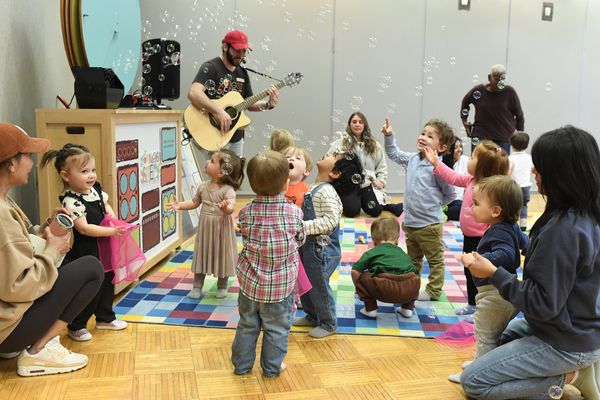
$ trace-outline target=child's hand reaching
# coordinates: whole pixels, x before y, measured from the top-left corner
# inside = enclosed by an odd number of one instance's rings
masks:
[[[429,147],[424,147],[424,155],[427,160],[435,167],[436,167],[439,162],[439,157],[437,153],[432,149]]]
[[[114,232],[109,236],[118,236],[122,234],[127,232],[127,228],[123,226],[118,226],[116,227],[109,228]]]
[[[177,199],[177,197],[174,197],[174,201],[170,203],[167,204],[168,211],[169,210],[176,211],[180,210],[180,204]]]
[[[386,117],[385,122],[381,129],[381,131],[384,135],[385,136],[389,136],[393,135],[393,131],[391,125],[389,121],[389,118]]]
[[[493,265],[491,261],[475,252],[468,254],[473,257],[474,261],[468,263],[463,265],[469,269],[473,276],[480,278],[489,278],[494,274],[497,269],[497,267]]]
[[[233,212],[233,207],[230,206],[228,199],[223,199],[225,200],[220,201],[217,205],[220,210],[226,214],[231,214],[229,213]]]

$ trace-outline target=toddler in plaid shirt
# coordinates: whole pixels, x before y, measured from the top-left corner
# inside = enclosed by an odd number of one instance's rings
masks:
[[[240,317],[232,347],[232,360],[235,374],[242,375],[250,372],[256,358],[256,344],[261,328],[264,332],[262,344],[260,365],[266,377],[277,377],[285,368],[283,361],[287,353],[290,317],[298,268],[298,250],[305,240],[302,211],[296,206],[287,202],[284,195],[288,186],[289,163],[283,154],[272,151],[267,151],[253,157],[248,163],[247,174],[251,188],[257,194],[257,198],[244,207],[239,214],[239,222],[243,243],[243,248],[239,255],[237,266],[237,274],[240,286],[238,305]]]

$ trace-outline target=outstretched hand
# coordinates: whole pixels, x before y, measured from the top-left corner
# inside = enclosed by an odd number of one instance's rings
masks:
[[[386,117],[385,120],[384,124],[381,129],[381,131],[385,136],[389,136],[393,135],[393,131],[388,117]]]
[[[177,197],[174,197],[174,201],[170,203],[167,204],[167,209],[170,210],[176,211],[180,210],[180,204],[177,199]]]
[[[482,256],[476,252],[471,253],[475,261],[463,264],[470,270],[472,275],[478,278],[489,278],[494,274],[497,269],[488,259]]]
[[[439,162],[439,157],[437,153],[431,148],[427,146],[428,147],[424,147],[424,154],[426,159],[435,167],[436,167]]]

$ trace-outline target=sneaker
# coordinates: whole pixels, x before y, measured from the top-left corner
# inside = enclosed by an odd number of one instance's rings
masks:
[[[122,330],[127,328],[128,324],[126,321],[116,319],[109,323],[97,322],[96,325],[96,329],[101,330]]]
[[[35,376],[62,373],[74,371],[82,368],[86,366],[88,362],[88,356],[81,354],[73,353],[61,345],[59,336],[56,336],[47,343],[42,350],[36,354],[32,355],[26,349],[22,351],[17,363],[17,374],[21,376]]]
[[[309,319],[306,317],[302,317],[295,319],[292,323],[293,326],[310,326],[314,327],[317,325],[316,321]]]
[[[413,315],[413,311],[411,310],[400,307],[397,307],[396,310],[397,314],[398,313],[405,318],[411,318]]]
[[[462,369],[464,369],[474,361],[470,360],[467,360],[469,361],[464,361],[461,366]]]
[[[359,312],[363,315],[368,317],[371,318],[376,318],[377,316],[377,310],[373,310],[367,311],[365,307],[363,307]]]
[[[202,295],[202,288],[193,288],[187,295],[188,298],[195,299],[200,299]]]
[[[68,330],[68,335],[71,339],[75,341],[82,342],[88,341],[92,339],[92,335],[91,334],[87,329],[83,328],[78,330],[72,331],[73,330]]]
[[[308,332],[308,336],[315,338],[323,338],[332,335],[336,333],[336,331],[331,331],[324,329],[319,326],[313,328]]]
[[[462,321],[464,321],[473,324],[475,323],[474,318],[474,314],[470,314],[462,317]]]
[[[419,293],[418,298],[419,301],[431,301],[432,299],[430,294],[425,290],[421,290]]]
[[[0,359],[12,359],[20,355],[21,352],[12,352],[8,353],[0,353]]]
[[[477,306],[468,304],[468,305],[465,306],[456,310],[455,309],[455,314],[458,315],[467,315],[474,314]]]
[[[227,295],[227,289],[217,289],[215,297],[221,299],[226,297]]]
[[[457,372],[459,373],[452,374],[448,376],[448,380],[451,382],[460,384],[461,383],[460,380],[462,372]]]
[[[569,383],[580,391],[582,396],[587,400],[600,400],[600,390],[598,382],[596,382],[596,374],[595,369],[596,365],[593,364],[585,368],[577,371],[573,381]]]

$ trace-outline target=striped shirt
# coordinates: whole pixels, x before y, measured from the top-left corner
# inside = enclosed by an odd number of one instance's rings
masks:
[[[315,214],[315,219],[305,221],[306,235],[330,235],[339,225],[343,207],[340,199],[337,193],[331,184],[325,184],[312,196],[312,200]],[[308,191],[312,191],[319,183],[312,184]]]
[[[298,250],[305,240],[305,234],[302,211],[295,205],[287,203],[283,194],[275,196],[259,196],[239,211],[239,222],[243,243],[243,248],[238,258],[237,267],[237,273],[240,289],[246,297],[253,301],[264,303],[272,303],[281,302],[291,294],[294,289],[297,277],[299,255]]]

